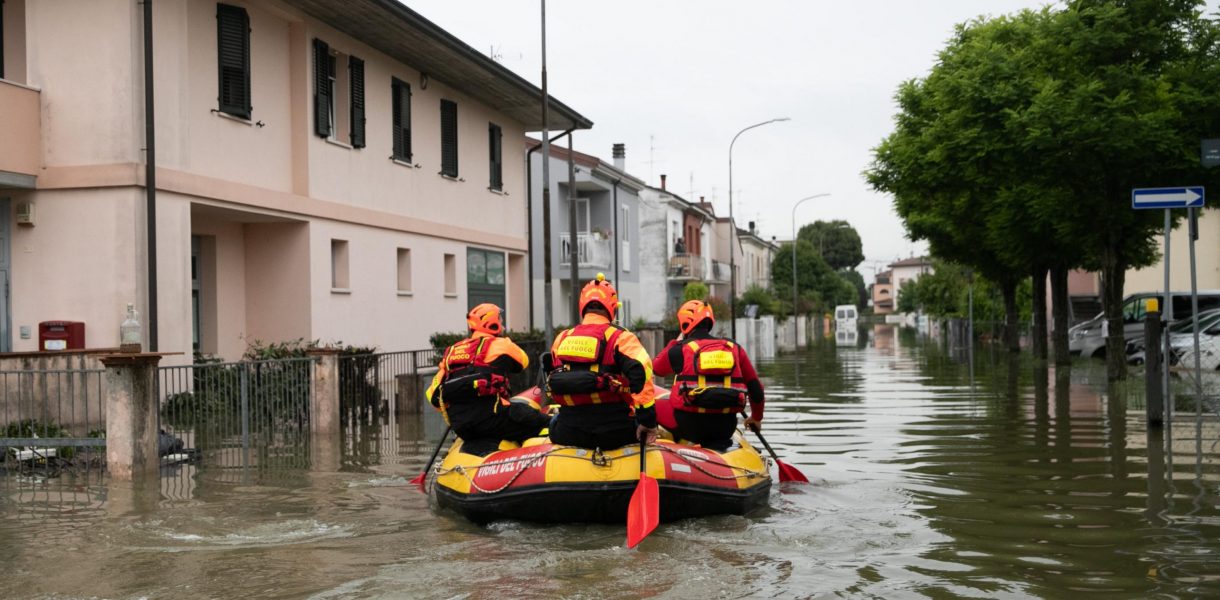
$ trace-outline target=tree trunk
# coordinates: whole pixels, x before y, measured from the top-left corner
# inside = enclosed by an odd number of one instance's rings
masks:
[[[1109,247],[1103,257],[1102,266],[1102,289],[1104,314],[1107,325],[1106,350],[1107,379],[1110,381],[1125,380],[1127,375],[1124,332],[1123,307],[1123,291],[1125,280],[1125,266],[1115,256],[1116,248]]]
[[[1053,330],[1052,337],[1054,364],[1058,366],[1070,365],[1071,359],[1069,344],[1069,315],[1070,299],[1068,293],[1068,268],[1061,266],[1050,269]]]
[[[1016,281],[1006,281],[1000,285],[1006,317],[1004,332],[1004,344],[1009,352],[1016,353],[1020,350],[1019,341],[1018,320],[1019,316],[1016,298],[1016,291],[1017,285]]]
[[[1048,356],[1048,350],[1047,346],[1048,336],[1046,307],[1047,303],[1047,269],[1043,267],[1038,267],[1033,270],[1032,279],[1032,307],[1033,329],[1031,336],[1031,349],[1033,356],[1036,360],[1046,360]]]

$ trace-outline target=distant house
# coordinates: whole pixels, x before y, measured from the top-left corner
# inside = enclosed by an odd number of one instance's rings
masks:
[[[763,289],[771,289],[771,265],[780,247],[772,240],[764,240],[756,231],[755,223],[751,220],[748,229],[737,229],[741,247],[741,254],[737,265],[738,277],[738,295],[740,296],[744,291],[756,286]]]
[[[892,280],[892,270],[887,270],[876,275],[871,294],[872,303],[874,314],[880,315],[893,313],[896,310],[897,296],[894,290]]]
[[[897,261],[888,265],[889,269],[893,302],[893,307],[896,308],[898,298],[903,287],[913,282],[923,275],[934,272],[933,265],[929,257],[912,257]]]
[[[641,296],[640,191],[645,188],[644,182],[625,172],[625,150],[620,144],[614,147],[614,165],[608,164],[597,157],[579,152],[571,152],[575,173],[576,234],[571,233],[568,165],[569,151],[557,143],[550,147],[552,280],[553,324],[562,325],[573,322],[571,311],[572,287],[570,277],[572,244],[575,244],[578,271],[577,290],[601,272],[616,285],[622,305],[619,315],[622,322],[628,324],[637,316]],[[544,289],[545,275],[542,200],[543,196],[542,159],[539,140],[526,139],[527,151],[530,157],[530,206],[531,300],[532,326],[542,328],[544,321]]]
[[[646,187],[640,193],[641,218],[640,235],[640,287],[649,293],[642,294],[638,316],[650,322],[660,322],[675,311],[680,304],[686,284],[695,280],[710,286],[722,280],[727,285],[727,273],[716,273],[711,254],[714,250],[711,243],[715,222],[715,214],[667,190],[663,174],[660,188]]]

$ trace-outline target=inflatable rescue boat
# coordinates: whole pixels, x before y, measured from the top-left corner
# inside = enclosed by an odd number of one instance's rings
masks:
[[[639,444],[603,451],[552,444],[547,437],[536,437],[519,444],[502,441],[498,448],[465,449],[462,439],[453,444],[436,470],[435,487],[439,506],[454,511],[477,523],[506,519],[540,522],[622,522],[640,476]],[[745,514],[767,503],[772,482],[767,460],[737,432],[732,446],[723,452],[663,439],[647,447],[647,473],[658,482],[661,521],[721,514]]]

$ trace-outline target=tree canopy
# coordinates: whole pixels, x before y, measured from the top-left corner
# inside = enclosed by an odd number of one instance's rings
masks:
[[[810,242],[818,251],[829,266],[836,271],[855,269],[864,259],[861,238],[856,230],[847,222],[842,220],[824,221],[819,220],[801,227],[798,233],[798,239]]]

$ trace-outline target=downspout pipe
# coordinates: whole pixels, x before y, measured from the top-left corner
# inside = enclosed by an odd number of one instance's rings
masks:
[[[530,330],[535,328],[534,276],[533,241],[533,225],[532,216],[533,212],[532,195],[532,154],[543,146],[541,142],[528,149],[526,157],[527,181],[527,242],[530,254],[527,267],[528,308],[529,312],[528,321]],[[549,139],[552,143],[571,133],[575,129],[569,129]]]
[[[619,211],[617,196],[617,190],[622,180],[621,177],[613,181],[612,196],[613,229],[614,241],[614,276],[613,283],[621,288],[620,277],[620,270],[621,254],[619,244],[620,237],[618,217]],[[623,225],[629,227],[628,222]]]
[[[145,117],[145,173],[147,258],[147,292],[148,352],[158,352],[158,309],[156,198],[156,160],[155,137],[152,0],[142,0],[143,8],[144,99]]]

